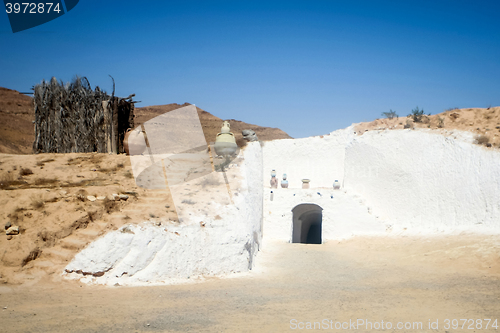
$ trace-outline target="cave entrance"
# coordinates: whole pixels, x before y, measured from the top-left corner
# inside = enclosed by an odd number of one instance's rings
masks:
[[[299,204],[292,209],[293,217],[293,224],[292,243],[321,244],[322,244],[322,208],[315,204]]]

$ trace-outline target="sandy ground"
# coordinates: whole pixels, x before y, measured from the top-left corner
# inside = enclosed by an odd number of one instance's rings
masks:
[[[454,236],[379,238],[359,238],[317,245],[271,243],[259,254],[256,269],[244,275],[226,279],[211,279],[198,283],[157,287],[108,287],[83,285],[77,282],[63,280],[56,284],[48,277],[33,286],[0,286],[0,320],[4,332],[269,332],[293,331],[308,323],[320,322],[325,330],[335,331],[335,325],[362,319],[376,325],[391,323],[394,327],[387,332],[462,332],[496,331],[490,328],[485,329],[486,319],[500,319],[500,237],[463,234]],[[446,328],[446,319],[483,319],[483,329],[466,329],[470,322],[462,329],[460,324],[458,329]],[[423,324],[415,329],[395,328],[400,321],[404,325]],[[360,325],[356,331],[377,331]],[[429,329],[429,321],[438,324],[437,329]]]
[[[123,154],[118,155],[98,154],[56,154],[16,155],[0,154],[0,227],[3,231],[0,237],[0,284],[34,283],[45,276],[54,276],[55,272],[60,272],[79,251],[100,236],[125,224],[162,220],[164,224],[178,223],[178,217],[169,190],[146,190],[137,186],[133,177],[129,157]],[[19,227],[20,234],[8,236],[4,230],[7,223]],[[113,194],[127,195],[127,200],[110,200]],[[88,196],[94,196],[93,201],[89,200]]]

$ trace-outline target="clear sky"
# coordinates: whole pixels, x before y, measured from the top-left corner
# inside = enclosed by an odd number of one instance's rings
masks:
[[[92,86],[98,85],[109,93],[113,90],[110,75],[116,80],[116,94],[125,97],[134,92],[140,106],[190,102],[223,119],[236,119],[264,126],[279,127],[294,137],[325,134],[356,122],[373,120],[390,109],[405,117],[416,105],[433,114],[452,108],[500,106],[500,1],[264,1],[81,1],[73,10],[55,20],[29,30],[12,34],[6,13],[0,13],[0,86],[27,92],[33,85],[54,76],[67,82],[76,75],[87,76]]]

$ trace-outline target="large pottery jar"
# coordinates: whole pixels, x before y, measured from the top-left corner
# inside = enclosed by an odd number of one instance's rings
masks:
[[[235,140],[234,134],[230,132],[230,126],[228,121],[224,121],[223,125],[221,129],[221,132],[217,134],[215,144],[214,146],[215,152],[218,156],[229,156],[233,155],[236,151],[238,147]]]

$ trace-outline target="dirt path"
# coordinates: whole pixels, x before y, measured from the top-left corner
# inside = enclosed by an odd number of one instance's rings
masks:
[[[500,319],[500,236],[461,235],[426,238],[409,237],[391,238],[358,238],[346,241],[314,245],[271,243],[259,255],[256,271],[240,277],[228,279],[213,279],[200,283],[168,286],[135,288],[87,286],[64,281],[56,284],[52,281],[41,282],[33,286],[0,286],[0,313],[1,331],[10,332],[211,332],[217,331],[238,332],[267,332],[296,331],[308,322],[321,322],[323,330],[337,331],[334,326],[359,319],[368,320],[374,325],[391,322],[393,328],[385,332],[422,332],[499,331],[494,329],[478,329],[446,329],[444,319]],[[422,323],[422,329],[396,329],[397,322]],[[429,319],[439,324],[438,329],[428,329]],[[369,326],[359,326],[357,331],[370,331]]]

